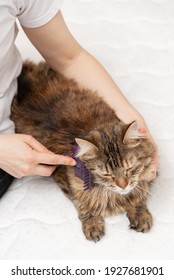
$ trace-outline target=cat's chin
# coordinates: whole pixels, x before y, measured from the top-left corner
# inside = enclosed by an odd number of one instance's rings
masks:
[[[128,185],[124,188],[124,189],[118,186],[116,186],[112,188],[110,188],[110,190],[121,195],[126,195],[130,193],[130,192],[134,190],[134,189],[137,184],[135,182],[134,184]]]

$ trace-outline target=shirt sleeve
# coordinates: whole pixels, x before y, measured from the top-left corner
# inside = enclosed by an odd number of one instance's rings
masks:
[[[45,24],[51,20],[56,14],[60,9],[63,0],[23,0],[21,5],[20,8],[21,12],[18,16],[18,18],[22,26],[30,28],[33,28],[41,26]]]

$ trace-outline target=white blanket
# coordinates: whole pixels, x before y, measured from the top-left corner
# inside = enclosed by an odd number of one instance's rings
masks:
[[[174,253],[174,143],[174,17],[174,0],[169,0],[66,0],[63,5],[62,12],[70,29],[79,42],[102,63],[130,101],[144,116],[159,148],[160,162],[160,174],[152,187],[148,202],[149,207],[154,219],[153,229],[148,233],[138,233],[128,228],[129,223],[125,214],[106,218],[106,234],[100,242],[94,243],[86,240],[82,232],[76,209],[72,203],[64,195],[54,181],[50,178],[31,177],[15,180],[9,190],[0,202],[0,259],[7,259],[123,259],[174,259]],[[24,58],[28,58],[38,62],[41,58],[28,41],[21,30],[17,40],[17,44]]]

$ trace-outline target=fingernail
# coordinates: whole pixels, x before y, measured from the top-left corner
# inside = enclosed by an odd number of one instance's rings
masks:
[[[143,133],[147,133],[147,129],[143,127],[139,128],[138,127],[138,131]]]
[[[75,166],[76,165],[76,161],[74,159],[70,161],[70,165]]]
[[[75,164],[76,166],[76,161],[72,158],[68,156],[65,157],[67,157],[66,164],[74,166]]]

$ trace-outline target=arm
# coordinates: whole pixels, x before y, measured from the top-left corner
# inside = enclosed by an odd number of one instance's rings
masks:
[[[143,119],[137,111],[130,104],[110,76],[102,66],[96,59],[80,46],[78,42],[74,38],[68,29],[63,19],[61,12],[57,12],[59,13],[47,24],[38,28],[23,28],[28,37],[52,68],[59,71],[67,77],[74,79],[83,87],[89,88],[99,93],[117,113],[119,118],[128,123],[138,118],[143,121]],[[125,110],[127,113],[125,116]]]

